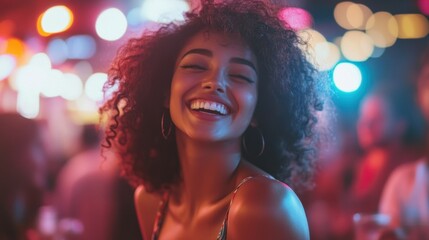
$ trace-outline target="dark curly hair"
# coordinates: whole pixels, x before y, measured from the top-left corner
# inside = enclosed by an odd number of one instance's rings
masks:
[[[304,43],[295,32],[278,19],[276,14],[278,9],[259,0],[233,1],[218,3],[208,0],[202,0],[201,8],[187,13],[183,23],[172,23],[164,25],[154,32],[148,32],[139,38],[130,39],[126,45],[121,48],[109,71],[109,79],[105,86],[105,92],[115,86],[119,88],[100,109],[101,113],[110,113],[110,119],[107,124],[104,147],[117,149],[121,157],[124,174],[135,184],[144,184],[149,191],[161,191],[165,188],[177,183],[181,180],[181,170],[177,154],[175,138],[163,139],[160,126],[165,100],[169,91],[174,69],[174,65],[179,52],[187,41],[198,32],[205,31],[220,32],[228,34],[238,34],[250,47],[257,58],[259,70],[258,100],[254,116],[265,139],[266,146],[262,155],[258,157],[249,156],[242,150],[243,155],[249,161],[278,179],[294,186],[307,182],[312,175],[314,163],[316,112],[323,109],[321,81],[316,70],[306,57],[301,47]],[[258,148],[256,145],[247,148]]]

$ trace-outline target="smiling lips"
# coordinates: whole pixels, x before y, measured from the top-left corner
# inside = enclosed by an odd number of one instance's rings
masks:
[[[203,111],[209,113],[221,115],[226,115],[228,112],[227,108],[224,104],[217,102],[210,101],[206,100],[196,99],[191,102],[190,107],[193,110],[199,111]]]

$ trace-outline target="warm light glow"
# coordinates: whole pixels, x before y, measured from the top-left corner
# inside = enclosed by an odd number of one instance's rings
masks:
[[[315,55],[317,66],[320,71],[324,71],[329,70],[337,64],[341,57],[340,52],[338,48],[335,44],[328,42],[321,42],[323,43],[318,43],[315,47]]]
[[[333,75],[333,80],[336,87],[340,90],[344,92],[353,92],[357,90],[360,86],[362,81],[362,75],[358,67],[355,65],[351,63],[340,63],[334,68]]]
[[[318,64],[316,58],[317,60],[316,53],[316,47],[319,43],[323,43],[326,42],[326,38],[319,32],[313,29],[306,29],[298,32],[298,36],[309,45],[300,46],[303,47],[303,51],[307,54],[308,60],[312,63],[317,66]]]
[[[345,58],[351,61],[364,61],[368,59],[372,54],[374,46],[372,39],[366,34],[362,32],[358,31],[349,31],[344,34],[341,40],[341,50]]]
[[[12,72],[16,66],[16,59],[14,56],[6,54],[2,55],[0,55],[0,81],[1,81],[8,77]]]
[[[357,29],[364,30],[365,28],[366,23],[369,17],[373,14],[371,10],[365,5],[361,4],[352,4],[347,8],[346,17],[348,22],[351,27],[351,29]]]
[[[166,23],[174,21],[180,21],[184,19],[183,14],[190,9],[189,5],[186,1],[182,0],[165,0],[161,1],[157,0],[144,0],[141,9],[141,13],[144,18],[156,22]]]
[[[334,17],[337,24],[343,28],[348,29],[352,29],[353,27],[350,23],[348,18],[347,16],[348,8],[353,5],[355,5],[355,3],[347,1],[345,1],[337,4],[334,9]]]
[[[395,18],[390,13],[386,12],[377,12],[370,17],[367,22],[366,29],[366,33],[371,37],[373,41],[375,46],[380,47],[389,47],[393,45],[396,41],[398,36],[398,24]]]
[[[71,10],[65,6],[63,5],[58,5],[60,6],[55,6],[48,9],[41,15],[40,25],[43,32],[48,34],[57,33],[65,31],[70,28],[73,22],[73,14]]]
[[[428,20],[424,15],[418,14],[397,14],[399,15],[395,15],[395,17],[398,23],[399,29],[398,39],[399,38],[405,39],[409,39],[424,38],[429,32],[429,24]]]
[[[115,41],[121,38],[125,33],[127,29],[127,20],[125,16],[119,9],[115,8],[109,8],[101,13],[98,17],[96,21],[96,31],[99,37],[105,40],[110,41]]]
[[[7,40],[5,45],[6,47],[5,52],[3,53],[13,55],[17,57],[21,57],[24,55],[25,51],[26,50],[25,45],[20,39],[15,38],[11,38]]]
[[[301,8],[289,7],[280,10],[278,15],[279,19],[283,21],[286,25],[291,27],[292,29],[299,30],[310,28],[312,26],[313,20],[311,14],[305,10]]]
[[[100,101],[103,100],[103,86],[107,80],[107,74],[103,73],[94,73],[94,74],[90,76],[87,80],[85,84],[85,92],[88,97],[92,100],[96,101]]]

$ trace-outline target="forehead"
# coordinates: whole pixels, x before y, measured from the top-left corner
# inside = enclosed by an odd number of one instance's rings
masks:
[[[189,50],[197,48],[201,48],[211,50],[216,57],[217,53],[226,53],[235,57],[241,57],[256,62],[256,58],[253,52],[247,43],[241,38],[235,34],[228,34],[210,31],[202,31],[191,37],[183,47],[179,57]]]

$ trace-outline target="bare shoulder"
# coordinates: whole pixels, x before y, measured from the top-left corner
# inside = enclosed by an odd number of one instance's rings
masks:
[[[148,193],[144,187],[141,185],[136,188],[134,195],[135,206],[140,227],[142,234],[144,239],[150,239],[152,232],[156,215],[161,198],[157,195],[152,193]]]
[[[238,240],[243,239],[251,240],[252,239],[300,239],[309,239],[309,231],[306,216],[302,205],[297,196],[291,188],[285,184],[274,179],[260,176],[253,178],[241,186],[237,192],[230,209],[228,224],[228,239]]]

